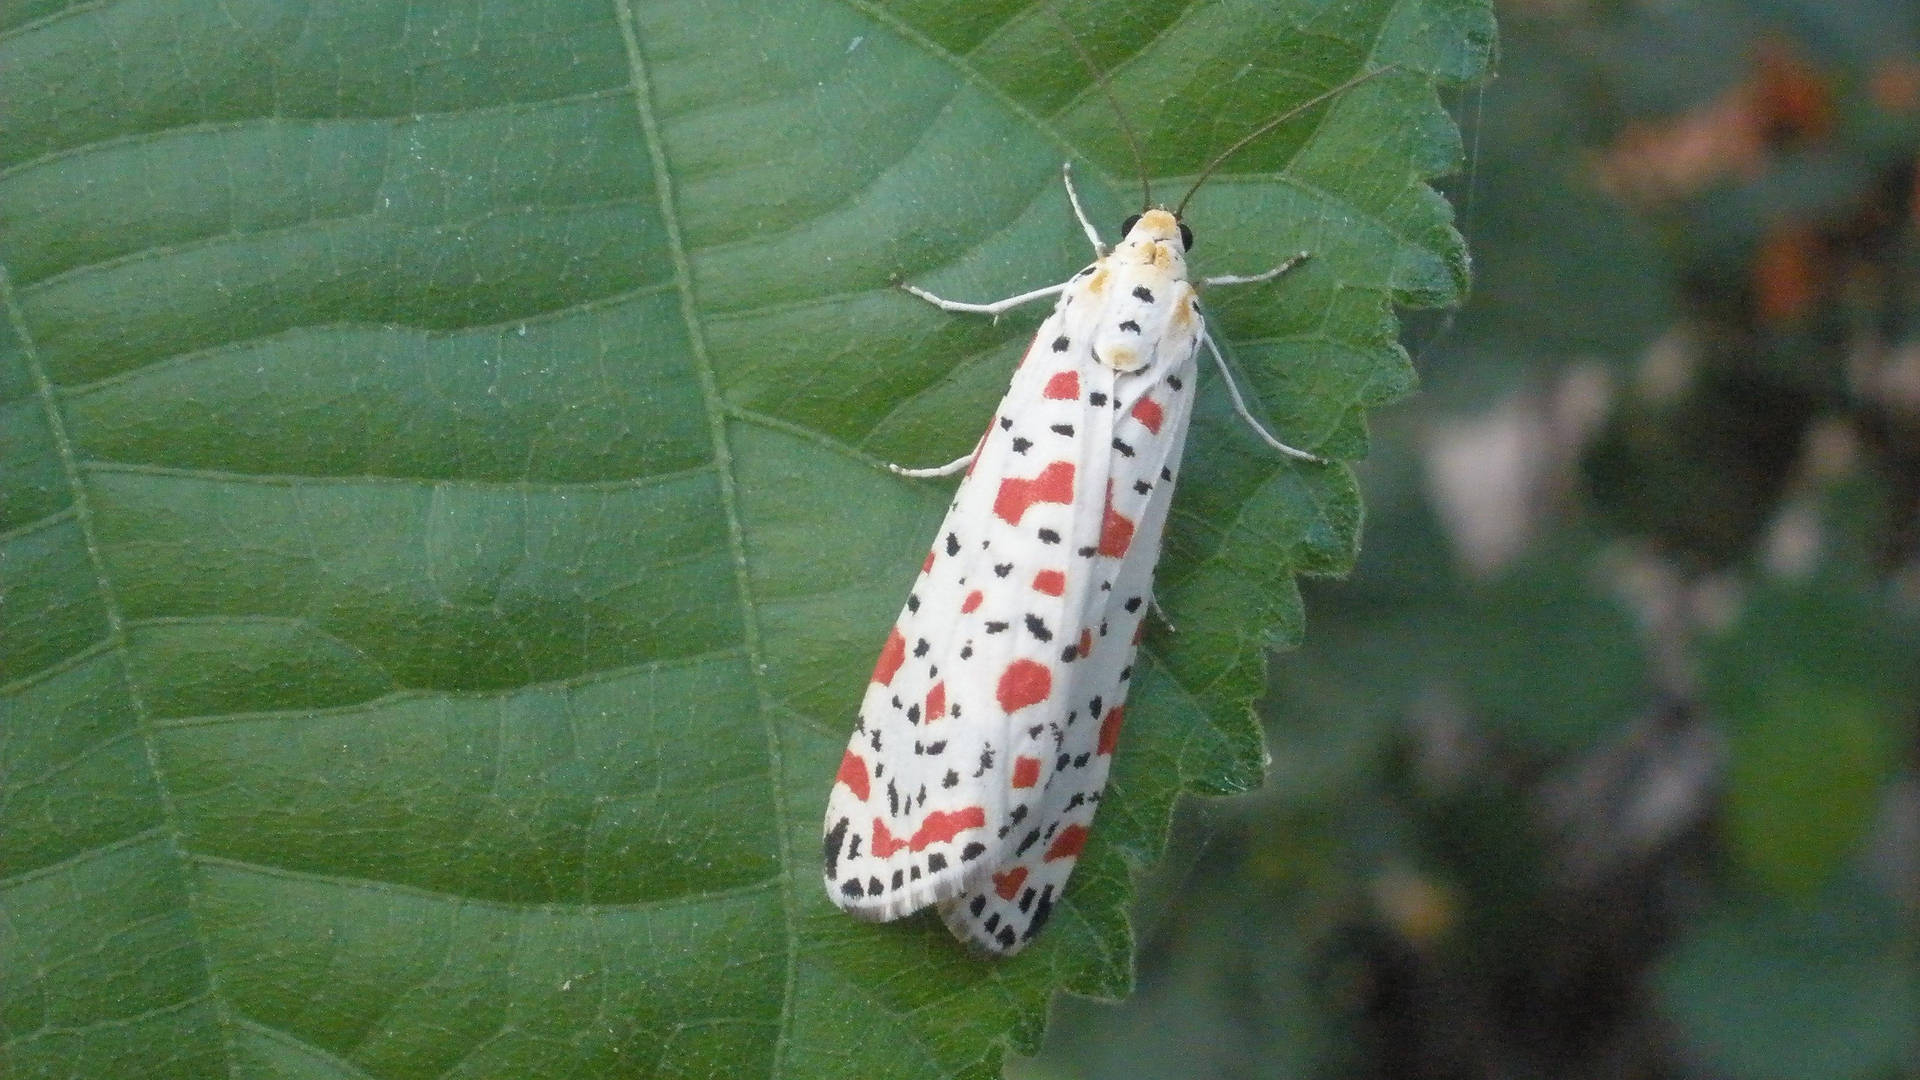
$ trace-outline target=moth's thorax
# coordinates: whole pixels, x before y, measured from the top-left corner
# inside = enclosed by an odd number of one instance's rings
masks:
[[[1058,340],[1091,348],[1094,360],[1120,373],[1158,370],[1182,363],[1191,355],[1202,326],[1192,287],[1186,279],[1185,245],[1178,219],[1165,209],[1145,211],[1113,250],[1075,277],[1059,305],[1062,333]]]

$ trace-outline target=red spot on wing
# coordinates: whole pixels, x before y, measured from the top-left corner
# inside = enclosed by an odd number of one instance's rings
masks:
[[[844,783],[855,796],[863,802],[868,799],[870,793],[867,763],[850,749],[845,752],[836,775],[836,782]]]
[[[931,722],[944,716],[946,708],[946,692],[943,680],[935,683],[928,693],[926,700],[926,710],[924,722]]]
[[[1018,894],[1028,875],[1026,866],[1015,866],[1013,869],[992,875],[996,894],[1003,900],[1012,901]]]
[[[1045,701],[1051,693],[1051,673],[1046,666],[1030,659],[1016,659],[1010,663],[1000,676],[997,687],[997,699],[1003,711],[1010,714],[1021,708]]]
[[[899,629],[896,627],[891,629],[876,664],[871,681],[884,685],[889,684],[903,663],[905,656],[905,643]]]
[[[970,592],[964,600],[961,609],[962,614],[972,613],[979,607],[983,599],[983,593],[977,589]]]
[[[1116,558],[1123,557],[1129,549],[1135,530],[1135,525],[1132,520],[1120,514],[1113,508],[1111,486],[1109,485],[1104,510],[1098,551],[1100,555]]]
[[[983,807],[975,806],[955,811],[934,811],[929,813],[910,841],[911,850],[917,852],[933,844],[949,843],[961,832],[967,829],[985,827],[985,816]]]
[[[1109,755],[1114,751],[1123,720],[1124,707],[1117,705],[1109,709],[1103,720],[1098,739],[1097,752],[1102,755]]]
[[[1080,386],[1077,374],[1072,371],[1061,371],[1052,376],[1044,389],[1043,396],[1048,399],[1059,400],[1077,400],[1080,394]]]
[[[1063,572],[1056,570],[1042,570],[1035,575],[1032,584],[1034,590],[1046,595],[1058,597],[1063,594],[1065,586],[1065,576]]]
[[[1094,643],[1092,633],[1089,628],[1083,628],[1080,635],[1077,651],[1077,656],[1084,658],[1090,656]]]
[[[1041,762],[1037,758],[1021,756],[1015,759],[1011,787],[1018,789],[1029,788],[1037,784]]]
[[[1164,420],[1164,410],[1160,405],[1149,397],[1143,397],[1136,402],[1129,414],[1151,432],[1158,435]]]
[[[1038,477],[1031,479],[1012,477],[1004,478],[996,495],[994,506],[995,513],[1009,524],[1017,525],[1027,509],[1037,502],[1066,504],[1072,501],[1075,470],[1073,463],[1057,461],[1047,465]]]
[[[1045,854],[1045,861],[1051,861],[1062,858],[1074,857],[1081,853],[1089,833],[1084,825],[1074,824],[1066,827],[1059,832]]]
[[[876,817],[874,821],[871,851],[876,858],[887,859],[904,847],[916,852],[935,844],[949,843],[960,833],[968,829],[985,827],[985,816],[983,807],[975,806],[953,811],[933,811],[928,814],[910,840],[897,839],[888,828],[884,820]]]
[[[924,573],[931,569],[935,559],[935,553],[931,548],[927,553],[920,572]]]

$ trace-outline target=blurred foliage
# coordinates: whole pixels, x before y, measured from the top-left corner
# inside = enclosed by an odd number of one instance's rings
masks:
[[[1180,826],[1197,857],[1163,872],[1143,894],[1140,992],[1122,1006],[1062,1002],[1045,1052],[1010,1071],[1018,1077],[1477,1077],[1920,1078],[1920,150],[1920,7],[1904,3],[1509,1],[1498,81],[1458,102],[1471,157],[1452,194],[1478,262],[1469,306],[1407,334],[1427,392],[1381,419],[1361,482],[1371,511],[1355,577],[1308,588],[1308,645],[1277,662],[1264,711],[1273,759],[1269,787],[1253,798],[1188,806]]]

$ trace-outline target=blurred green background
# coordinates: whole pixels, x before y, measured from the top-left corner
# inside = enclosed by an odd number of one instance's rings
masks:
[[[1456,102],[1471,160],[1449,188],[1475,257],[1475,290],[1464,311],[1407,325],[1425,393],[1374,418],[1375,453],[1360,469],[1369,518],[1353,578],[1309,584],[1307,646],[1277,659],[1263,707],[1274,765],[1263,793],[1186,807],[1167,864],[1142,892],[1140,988],[1125,1004],[1062,1000],[1041,1056],[1010,1066],[1012,1077],[1481,1077],[1920,1078],[1920,403],[1920,5],[1904,2],[1629,3],[1508,0],[1497,79]]]

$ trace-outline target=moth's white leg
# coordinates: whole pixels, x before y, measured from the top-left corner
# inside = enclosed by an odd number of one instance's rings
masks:
[[[902,476],[918,478],[939,477],[949,476],[961,471],[971,463],[975,455],[974,451],[944,465],[922,468],[910,468],[887,462],[886,467],[892,472]]]
[[[908,283],[900,283],[900,288],[946,311],[984,314],[996,317],[1008,310],[1031,301],[1055,295],[1065,290],[1068,284],[1064,282],[989,303],[972,303],[947,300]]]
[[[1159,602],[1157,595],[1150,598],[1151,609],[1160,619],[1170,632],[1178,633],[1178,629],[1164,608]]]
[[[1213,356],[1223,376],[1236,412],[1262,440],[1275,449],[1294,458],[1318,464],[1330,464],[1326,459],[1283,443],[1264,428],[1251,414],[1226,362],[1211,335],[1203,333],[1203,341]]]
[[[1063,180],[1072,209],[1094,249],[1096,258],[1104,258],[1108,251],[1095,227],[1084,210],[1071,176],[1071,162],[1065,162],[1062,171]]]
[[[1201,283],[1206,286],[1241,284],[1264,282],[1276,278],[1292,269],[1308,258],[1310,253],[1300,252],[1272,269],[1258,274],[1250,275],[1223,275],[1204,278]]]

